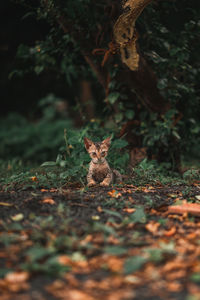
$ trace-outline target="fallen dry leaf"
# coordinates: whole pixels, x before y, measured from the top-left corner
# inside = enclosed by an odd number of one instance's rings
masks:
[[[154,221],[150,221],[149,223],[145,225],[145,228],[150,232],[153,234],[156,234],[158,231],[158,229],[160,225],[160,223]]]
[[[193,240],[197,238],[197,232],[193,232],[189,234],[188,233],[187,238],[189,240]]]
[[[168,262],[164,265],[163,270],[162,268],[163,273],[169,273],[167,272],[177,271],[184,268],[186,265],[183,260],[175,258],[174,260]]]
[[[51,198],[44,198],[42,201],[42,203],[54,205],[55,203],[55,201]]]
[[[171,282],[167,283],[167,289],[171,292],[177,292],[181,291],[182,287],[180,283],[176,281]]]
[[[50,192],[57,192],[59,190],[55,188],[52,188],[51,187]]]
[[[169,237],[175,234],[176,232],[176,227],[174,226],[169,230],[164,232],[164,235],[168,237]]]
[[[170,281],[173,281],[177,279],[184,278],[185,278],[187,273],[185,269],[180,269],[182,270],[177,270],[179,271],[172,272],[168,274],[166,274],[166,279]]]
[[[115,237],[112,235],[111,234],[108,238],[108,242],[111,244],[115,245],[119,245],[120,244],[120,240]]]
[[[92,220],[96,220],[95,221],[100,219],[101,218],[97,215],[95,215],[91,217]]]
[[[145,187],[142,187],[141,190],[146,193],[152,192],[152,191]]]
[[[48,190],[46,189],[41,189],[41,192],[48,192]]]
[[[5,299],[7,300],[14,299],[10,297],[8,298],[3,298],[2,296],[2,292],[6,292],[8,291],[14,293],[16,293],[27,290],[30,288],[29,284],[26,282],[19,282],[15,283],[13,282],[11,283],[5,280],[1,280],[0,278],[0,288],[1,300]]]
[[[19,221],[23,220],[24,216],[22,213],[18,213],[20,214],[17,214],[13,216],[11,216],[11,219],[14,221]]]
[[[103,210],[101,206],[98,206],[97,209],[97,211],[101,213]]]
[[[86,245],[90,242],[92,241],[93,237],[91,234],[88,234],[84,239],[80,241],[80,245],[84,246],[85,245]]]
[[[0,295],[2,291],[3,292],[7,291],[11,292],[20,292],[20,291],[29,289],[29,285],[27,282],[27,281],[29,278],[29,273],[25,271],[20,271],[18,272],[11,272],[6,275],[5,278],[0,280]],[[11,299],[10,297],[9,299]]]
[[[33,181],[37,181],[38,180],[36,176],[32,176],[31,179]]]
[[[118,198],[122,196],[122,194],[116,190],[111,190],[113,191],[109,191],[107,194],[111,197],[114,198]]]
[[[77,300],[95,300],[95,298],[94,297],[89,295],[88,293],[81,291],[77,289],[69,289],[69,287],[64,287],[60,289],[54,289],[54,286],[50,286],[45,289],[49,292],[49,293],[55,296],[56,298],[66,300],[64,299]]]
[[[66,255],[61,255],[57,258],[58,260],[58,262],[62,265],[70,265],[71,263],[71,258]]]
[[[114,272],[121,272],[123,269],[124,260],[121,258],[113,256],[109,256],[108,260],[106,262],[107,265],[110,270]]]
[[[136,209],[132,208],[124,208],[123,211],[128,213],[132,213],[136,211]]]
[[[22,272],[14,272],[8,273],[5,277],[5,279],[7,282],[14,283],[24,282],[28,280],[29,278],[29,273],[25,271],[20,271]]]
[[[168,213],[179,214],[189,213],[193,215],[200,216],[200,204],[194,203],[184,203],[181,205],[173,206],[169,206],[168,209]]]
[[[4,202],[0,202],[0,205],[3,206],[13,206],[13,204]]]

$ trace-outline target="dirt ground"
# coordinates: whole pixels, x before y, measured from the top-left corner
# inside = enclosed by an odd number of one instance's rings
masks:
[[[168,208],[178,203],[183,207],[186,202],[200,206],[197,201],[200,194],[200,184],[196,183],[189,186],[180,185],[168,186],[159,185],[138,187],[132,185],[110,188],[92,188],[85,191],[79,188],[46,189],[0,192],[0,288],[1,300],[25,299],[49,299],[89,300],[98,299],[112,300],[135,299],[178,299],[195,300],[200,299],[200,221],[198,213],[185,212],[171,213]],[[60,273],[60,266],[67,268]],[[53,263],[56,257],[57,265]]]

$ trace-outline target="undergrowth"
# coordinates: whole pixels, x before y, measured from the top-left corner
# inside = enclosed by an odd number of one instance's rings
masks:
[[[200,179],[199,171],[194,168],[190,168],[181,175],[170,171],[170,167],[167,163],[159,164],[155,161],[149,161],[145,159],[134,169],[129,166],[128,142],[125,139],[117,137],[117,132],[112,128],[109,129],[102,126],[101,121],[93,119],[82,127],[78,129],[74,127],[72,121],[64,114],[57,112],[55,104],[60,100],[51,95],[42,99],[39,105],[42,109],[42,115],[38,121],[30,122],[20,115],[16,114],[11,114],[0,121],[1,128],[0,135],[0,158],[0,184],[6,189],[49,188],[53,187],[58,188],[68,185],[76,185],[86,188],[86,175],[88,171],[89,156],[84,147],[83,138],[87,137],[95,141],[100,141],[109,136],[113,137],[107,160],[111,167],[119,170],[124,177],[122,184],[127,183],[136,185],[161,183],[162,184],[182,184]]]
[[[87,159],[78,166],[77,163],[73,166],[73,158],[71,162],[72,167],[68,170],[70,164],[68,160],[62,160],[59,156],[56,162],[48,162],[43,164],[43,166],[24,166],[22,162],[14,160],[7,162],[1,160],[0,163],[1,168],[0,175],[0,185],[3,190],[20,190],[35,189],[33,190],[42,189],[52,189],[50,188],[64,189],[67,187],[78,187],[84,190],[87,190],[86,181],[86,176],[88,169]],[[117,185],[115,183],[112,187],[118,186],[122,186],[125,184],[129,184],[137,186],[162,184],[163,185],[187,185],[200,180],[200,171],[194,168],[186,170],[182,175],[166,170],[165,166],[159,165],[154,161],[149,161],[145,158],[139,165],[132,170],[124,170],[123,182]]]

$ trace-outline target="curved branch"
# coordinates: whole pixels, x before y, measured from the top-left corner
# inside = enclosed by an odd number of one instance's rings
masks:
[[[121,54],[121,58],[122,62],[126,64],[132,71],[136,70],[139,66],[139,59],[140,57],[137,48],[136,42],[138,37],[137,33],[135,29],[135,23],[137,19],[144,9],[152,0],[127,0],[122,6],[124,11],[119,17],[116,22],[113,29],[114,38],[116,43],[120,50]]]

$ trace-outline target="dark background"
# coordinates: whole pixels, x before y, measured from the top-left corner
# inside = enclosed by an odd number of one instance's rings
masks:
[[[9,74],[16,69],[20,69],[20,65],[16,58],[17,49],[20,44],[24,44],[28,46],[34,46],[37,40],[42,40],[49,31],[49,27],[47,23],[35,19],[35,17],[31,16],[23,17],[30,12],[29,8],[16,3],[14,1],[2,0],[0,2],[0,57],[0,78],[1,106],[0,115],[4,116],[10,111],[17,111],[28,116],[34,114],[36,107],[36,102],[49,93],[53,93],[57,96],[67,98],[67,92],[65,86],[65,80],[61,77],[58,79],[56,74],[50,71],[37,75],[33,73],[23,74],[23,78],[15,75],[9,78]],[[168,25],[173,32],[181,30],[183,25],[191,16],[190,9],[186,10],[180,1],[178,9],[176,4],[173,17],[169,19],[166,19],[162,16],[163,23]],[[200,5],[199,1],[195,0],[190,1],[190,6],[199,10]]]
[[[10,111],[17,111],[28,116],[33,114],[36,107],[36,103],[40,98],[45,96],[50,92],[54,92],[59,96],[64,96],[65,92],[61,83],[56,82],[56,75],[50,72],[40,75],[30,74],[26,74],[20,78],[14,75],[9,80],[9,74],[17,68],[20,68],[16,59],[16,55],[17,49],[20,44],[24,44],[29,46],[33,46],[37,40],[43,39],[47,33],[49,29],[48,25],[42,21],[38,21],[33,17],[30,16],[23,18],[28,12],[28,8],[10,1],[4,0],[0,2],[0,67],[0,79],[1,101],[1,108],[0,113],[2,117]]]

